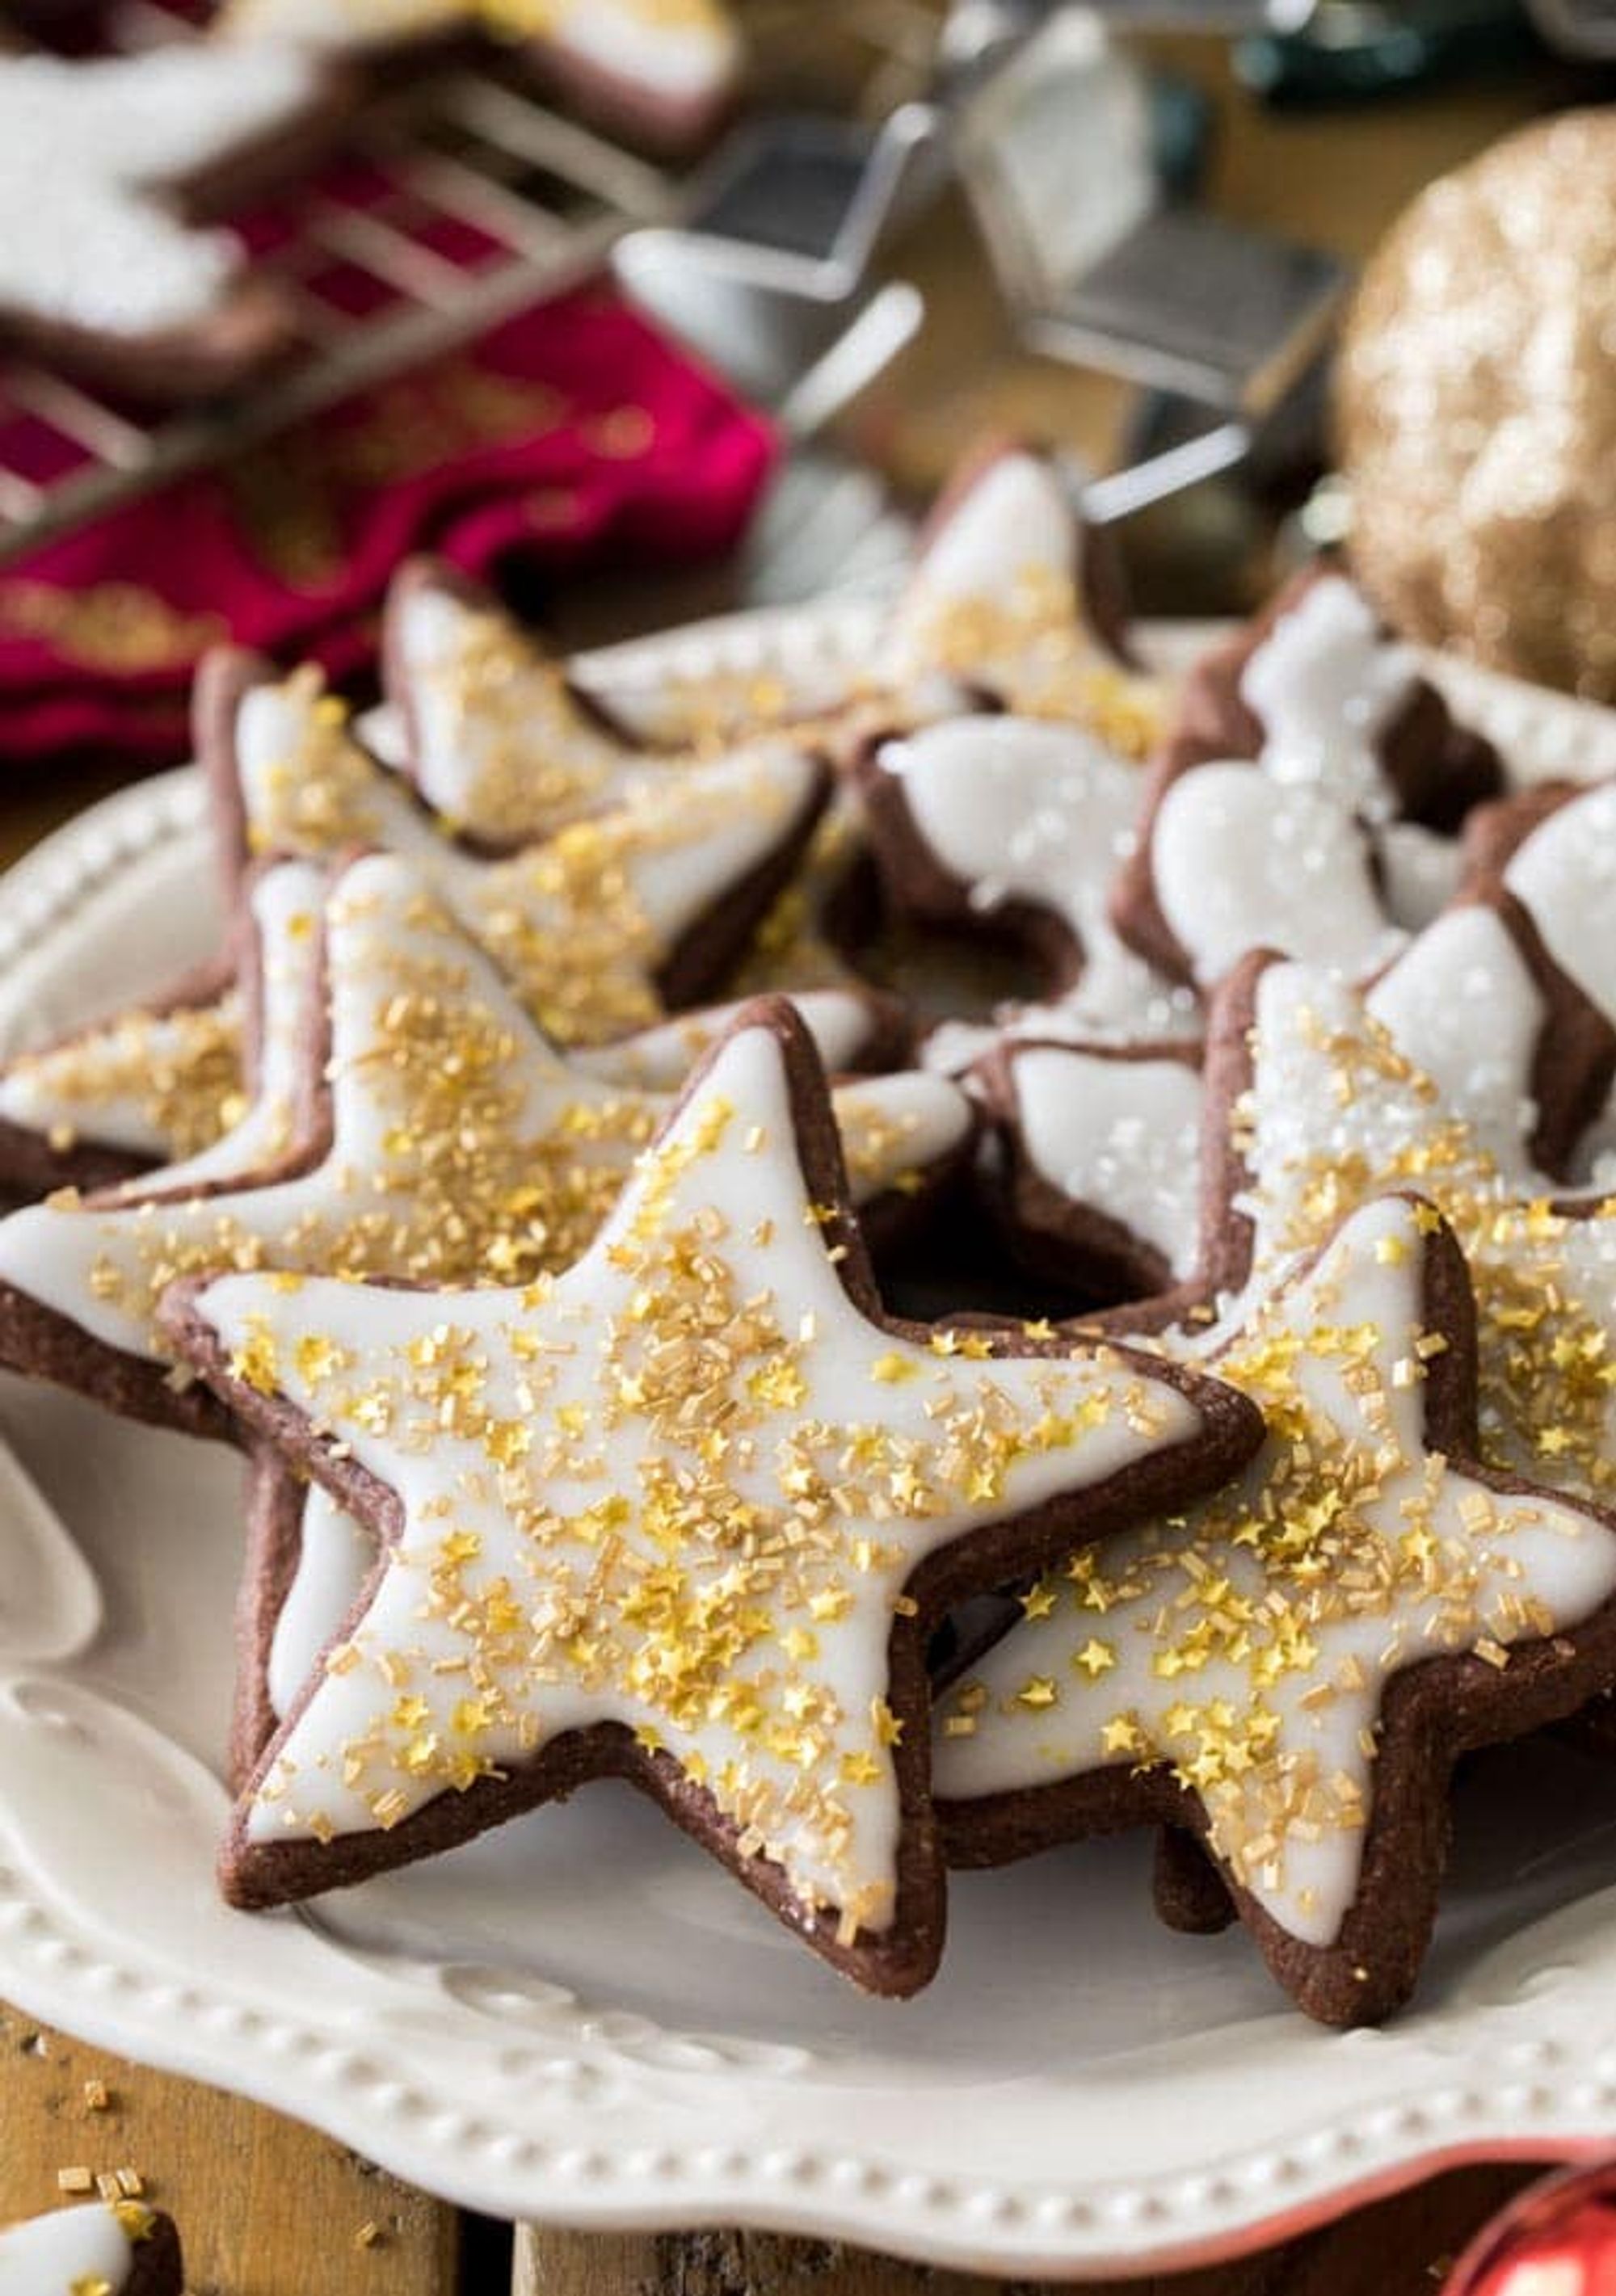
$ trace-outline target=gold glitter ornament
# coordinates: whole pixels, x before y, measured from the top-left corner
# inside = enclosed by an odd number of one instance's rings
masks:
[[[1520,132],[1425,190],[1392,229],[1368,266],[1345,329],[1337,374],[1339,447],[1352,492],[1352,553],[1363,583],[1387,619],[1406,634],[1460,651],[1489,666],[1601,701],[1616,701],[1616,110],[1567,113]]]

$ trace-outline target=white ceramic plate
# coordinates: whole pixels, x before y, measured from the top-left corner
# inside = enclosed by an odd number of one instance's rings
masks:
[[[210,1882],[226,1800],[213,1770],[227,1718],[241,1468],[228,1452],[118,1423],[70,1397],[0,1382],[0,1423],[71,1537],[18,1485],[0,1494],[11,1526],[0,1591],[0,1989],[34,2013],[132,2055],[250,2094],[320,2125],[414,2183],[488,2212],[610,2227],[746,2220],[1023,2276],[1151,2267],[1256,2243],[1463,2155],[1561,2152],[1616,2133],[1616,1778],[1543,1746],[1478,1765],[1462,1795],[1454,1883],[1416,2008],[1385,2032],[1328,2035],[1282,2005],[1243,1939],[1182,1939],[1150,1917],[1148,1838],[1087,1846],[953,1884],[951,1943],[939,1980],[913,2005],[865,2002],[806,1953],[644,1803],[605,1784],[430,1866],[382,1880],[303,1914],[252,1918],[226,1911]],[[216,924],[198,780],[188,771],[135,788],[79,818],[0,883],[0,1053],[154,987],[210,945]],[[1443,676],[1528,774],[1616,768],[1616,719],[1449,667]],[[758,618],[681,641],[698,662],[781,640]],[[858,645],[869,609],[845,608],[794,644]],[[644,649],[598,665],[613,688],[659,665]]]

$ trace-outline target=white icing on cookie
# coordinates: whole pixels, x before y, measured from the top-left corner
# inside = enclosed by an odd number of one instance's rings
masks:
[[[1074,609],[1081,571],[1081,529],[1070,498],[1052,464],[1033,455],[1011,451],[992,460],[939,523],[918,560],[888,630],[882,664],[883,678],[900,689],[946,667],[954,650],[951,630],[961,608],[973,609],[984,602],[1011,613],[1021,593],[1029,612],[1035,602],[1030,594],[1060,589]],[[1014,672],[1014,662],[990,660],[982,662],[976,682],[988,687]]]
[[[1600,782],[1555,809],[1522,840],[1506,865],[1503,881],[1530,914],[1552,955],[1606,1018],[1616,1021],[1616,780]],[[1577,1175],[1598,1189],[1616,1188],[1616,1091],[1578,1147]]]
[[[317,72],[307,55],[289,46],[266,45],[250,53],[178,42],[122,59],[75,63],[39,55],[0,57],[0,308],[45,322],[112,336],[141,337],[203,323],[219,309],[242,268],[243,250],[233,233],[193,228],[179,218],[167,191],[294,121],[317,93]]]
[[[158,1176],[168,1189],[233,1178],[283,1159],[293,1146],[306,1063],[305,1039],[317,984],[321,918],[327,890],[326,872],[308,863],[285,862],[264,871],[251,885],[249,900],[257,946],[258,1008],[252,1093],[242,1115],[216,1143],[189,1159],[170,1164]]]
[[[422,582],[409,588],[390,611],[389,664],[390,694],[408,709],[413,776],[429,805],[447,822],[478,837],[511,842],[529,841],[622,798],[652,767],[651,759],[612,739],[572,695],[563,670],[496,608],[472,603],[447,586]]]
[[[1574,1218],[1550,1212],[1553,1185],[1527,1172],[1505,1173],[1435,1084],[1403,1054],[1351,988],[1316,969],[1289,964],[1268,967],[1257,987],[1251,1084],[1235,1112],[1235,1131],[1252,1178],[1240,1201],[1254,1224],[1251,1299],[1284,1274],[1297,1254],[1319,1249],[1335,1220],[1384,1187],[1414,1187],[1431,1198],[1453,1226],[1467,1261],[1477,1301],[1482,1458],[1571,1495],[1608,1500],[1616,1491],[1616,1201],[1593,1199]]]
[[[268,869],[255,881],[249,898],[258,950],[258,1018],[253,1090],[244,1089],[246,1020],[242,997],[232,988],[212,1006],[189,1007],[168,1015],[127,1013],[62,1045],[17,1061],[0,1078],[0,1116],[45,1134],[65,1149],[82,1136],[148,1156],[154,1165],[168,1160],[162,1185],[185,1185],[257,1168],[284,1155],[291,1144],[301,1065],[301,1033],[315,979],[319,915],[325,892],[323,871],[294,862]]]
[[[1177,1060],[1111,1059],[1081,1049],[1038,1046],[1017,1050],[1011,1070],[1022,1143],[1034,1170],[1077,1204],[1099,1210],[1161,1253],[1174,1279],[1187,1277],[1195,1267],[1200,1229],[1202,1083],[1198,1070]]]
[[[591,1242],[632,1164],[668,1112],[669,1100],[580,1074],[541,1037],[496,972],[406,861],[374,854],[345,872],[326,906],[332,1141],[321,1161],[303,1176],[263,1185],[231,1159],[235,1142],[87,1206],[70,1192],[0,1220],[0,1277],[124,1353],[160,1361],[168,1354],[152,1318],[163,1286],[180,1274],[265,1265],[441,1282],[504,1281],[565,1267]],[[971,1128],[971,1106],[956,1086],[923,1074],[901,1074],[837,1088],[834,1097],[856,1204],[923,1185],[929,1167],[952,1156]],[[297,865],[273,873],[308,884],[314,873]],[[222,1185],[207,1195],[185,1193],[204,1180]],[[316,947],[315,914],[299,947]]]
[[[1349,812],[1309,785],[1285,785],[1243,762],[1203,765],[1180,775],[1167,791],[1158,812],[1152,841],[1154,889],[1161,911],[1202,988],[1210,988],[1248,949],[1264,947],[1358,977],[1390,961],[1406,937],[1388,922],[1378,896],[1366,839]]]
[[[1054,1042],[1082,1046],[1174,1041],[1193,1044],[1202,1036],[1202,1011],[1194,993],[1155,976],[1160,981],[1160,1001],[1153,994],[1147,1020],[1135,1029],[1119,1022],[1107,1027],[1085,1009],[1080,988],[1070,998],[1007,1008],[993,1023],[945,1021],[928,1031],[920,1050],[921,1066],[938,1074],[958,1078],[997,1046],[1033,1042]]]
[[[1107,1352],[1074,1360],[976,1362],[973,1334],[940,1334],[927,1347],[869,1324],[844,1292],[798,1167],[791,1086],[782,1047],[768,1029],[752,1028],[723,1046],[582,1263],[524,1292],[419,1292],[315,1279],[291,1288],[268,1275],[225,1276],[200,1294],[193,1311],[226,1348],[237,1377],[306,1411],[402,1502],[404,1525],[348,1644],[331,1657],[275,1749],[249,1814],[251,1843],[370,1831],[538,1751],[561,1732],[616,1718],[668,1753],[778,1863],[803,1903],[832,1906],[849,1935],[892,1920],[899,1810],[885,1695],[893,1606],[919,1561],[976,1525],[1097,1484],[1202,1426],[1195,1403]]]
[[[1616,1021],[1616,780],[1602,782],[1554,810],[1522,841],[1507,862],[1503,882],[1530,912],[1552,955],[1607,1017]]]
[[[919,1049],[920,1064],[929,1072],[950,1078],[960,1078],[1011,1032],[1012,1024],[944,1021],[928,1031]],[[1037,1034],[1055,1034],[1053,1029]],[[1036,1008],[1044,1012],[1054,1008]]]
[[[819,771],[806,752],[783,741],[763,742],[644,788],[633,800],[495,862],[478,858],[436,828],[401,783],[372,761],[352,739],[341,708],[324,693],[317,676],[308,671],[247,692],[235,725],[236,768],[251,849],[328,857],[355,844],[407,855],[514,982],[529,1011],[552,1037],[567,1043],[602,1041],[661,1017],[654,976],[677,945],[794,833],[818,793]]]
[[[839,1085],[833,1093],[833,1103],[842,1143],[851,1198],[857,1208],[894,1189],[900,1193],[917,1193],[930,1169],[949,1160],[962,1146],[973,1126],[972,1105],[963,1090],[947,1078],[919,1070]]]
[[[92,2204],[66,2209],[0,2230],[0,2296],[81,2296],[81,2292],[106,2290],[112,2296],[126,2286],[135,2260],[131,2242],[110,2206]]]
[[[312,1485],[302,1501],[299,1554],[291,1584],[275,1623],[267,1662],[266,1685],[269,1702],[276,1717],[285,1717],[321,1656],[356,1603],[373,1567],[378,1549],[374,1536],[319,1487]]]
[[[1532,1077],[1538,1046],[1549,1013],[1535,979],[1500,914],[1489,906],[1469,906],[1450,912],[1416,938],[1367,996],[1367,1008],[1409,1061],[1432,1080],[1450,1112],[1467,1123],[1476,1145],[1508,1173],[1522,1175],[1530,1169],[1527,1148],[1538,1115]]]
[[[1060,1003],[1070,1026],[1094,1037],[1170,1034],[1184,1024],[1183,998],[1152,967],[1123,945],[1109,922],[1106,899],[1118,866],[1133,849],[1141,791],[1140,770],[1082,728],[998,716],[951,719],[882,747],[879,765],[899,782],[914,827],[939,864],[969,888],[970,906],[986,919],[1012,901],[1047,909],[1070,933],[1083,960],[1078,984]]]
[[[1377,749],[1381,737],[1408,701],[1419,674],[1412,649],[1382,640],[1373,611],[1350,581],[1329,575],[1313,583],[1252,653],[1240,679],[1241,696],[1264,726],[1261,770],[1282,785],[1312,788],[1366,821],[1386,821],[1398,808],[1398,795],[1383,772]]]
[[[62,1152],[87,1140],[144,1157],[152,1163],[218,1135],[222,1118],[238,1112],[242,1020],[240,998],[230,989],[215,1004],[184,1008],[165,1015],[129,1010],[62,1042],[17,1057],[0,1075],[0,1118],[45,1136]]]
[[[977,707],[984,690],[1021,714],[1091,726],[1122,753],[1143,759],[1161,735],[1166,692],[1161,681],[1124,669],[1090,628],[1078,577],[1083,548],[1082,525],[1058,475],[1041,456],[1020,451],[998,456],[970,480],[919,555],[902,596],[852,643],[841,624],[783,614],[744,633],[726,630],[718,649],[698,630],[688,648],[659,649],[655,663],[581,658],[572,665],[580,687],[603,700],[613,722],[652,748],[710,747],[804,720],[843,720],[837,733],[888,733]]]
[[[376,1556],[373,1536],[316,1485],[303,1504],[300,1552],[293,1579],[274,1628],[267,1667],[267,1693],[275,1714],[283,1716],[358,1595]],[[839,1091],[834,1100],[855,1202],[874,1198],[954,1152],[972,1122],[970,1104],[962,1093],[923,1073],[895,1074]]]
[[[1162,728],[1162,693],[1155,681],[1123,670],[1090,627],[1083,592],[1084,534],[1080,515],[1056,468],[1042,456],[1020,451],[999,455],[978,473],[931,533],[882,636],[870,681],[873,693],[892,696],[899,723],[916,724],[965,709],[985,691],[1008,709],[1033,718],[1088,725],[1122,753],[1142,759]]]
[[[691,1012],[608,1045],[578,1049],[571,1057],[582,1072],[639,1089],[674,1091],[680,1087],[700,1057],[708,1051],[743,1009],[746,999],[738,999]],[[858,1066],[871,1044],[875,1025],[871,1005],[858,992],[831,988],[791,991],[789,998],[813,1039],[825,1069],[833,1074]]]
[[[1372,824],[1370,837],[1377,862],[1382,904],[1393,924],[1417,932],[1434,921],[1457,893],[1463,874],[1463,849],[1458,838],[1440,834],[1416,822],[1391,821]]]
[[[1106,1540],[1027,1597],[1028,1615],[943,1705],[933,1782],[942,1797],[965,1800],[1112,1767],[1165,1762],[1203,1800],[1215,1850],[1260,1906],[1293,1936],[1320,1948],[1334,1941],[1358,1887],[1385,1684],[1431,1655],[1479,1650],[1503,1665],[1510,1644],[1576,1627],[1616,1591],[1616,1536],[1598,1519],[1547,1496],[1494,1493],[1425,1445],[1422,1365],[1443,1342],[1426,1324],[1421,1207],[1395,1196],[1373,1201],[1349,1219],[1315,1270],[1270,1300],[1217,1368],[1266,1408],[1271,1437],[1241,1480],[1186,1515]]]

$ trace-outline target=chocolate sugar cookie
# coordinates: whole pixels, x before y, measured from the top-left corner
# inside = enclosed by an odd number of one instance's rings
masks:
[[[171,1338],[235,1414],[373,1528],[384,1552],[342,1647],[330,1651],[267,1752],[240,1808],[221,1870],[234,1901],[262,1906],[338,1885],[454,1843],[603,1773],[625,1775],[651,1793],[828,1960],[874,1990],[910,1992],[931,1974],[941,1947],[942,1880],[925,1798],[923,1629],[950,1598],[1013,1575],[1060,1544],[1074,1518],[1099,1533],[1163,1495],[1223,1478],[1256,1439],[1251,1416],[1221,1387],[1108,1348],[1050,1349],[942,1329],[921,1334],[882,1318],[847,1202],[821,1074],[789,1005],[767,1004],[740,1022],[698,1073],[594,1245],[563,1276],[476,1294],[244,1275],[177,1285],[164,1308]]]
[[[1322,1251],[1258,1300],[1208,1361],[1264,1410],[1266,1447],[1226,1491],[1100,1547],[1083,1547],[1025,1597],[1025,1616],[945,1699],[936,1743],[936,1785],[950,1858],[981,1865],[1140,1820],[1160,1820],[1198,1834],[1276,1978],[1309,2013],[1335,2025],[1379,2021],[1411,1993],[1431,1928],[1447,1842],[1447,1778],[1458,1755],[1563,1718],[1616,1677],[1616,1517],[1477,1464],[1475,1321],[1462,1254],[1441,1218],[1423,1198],[1389,1194],[1350,1213]]]

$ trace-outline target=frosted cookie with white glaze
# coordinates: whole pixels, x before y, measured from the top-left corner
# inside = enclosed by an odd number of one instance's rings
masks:
[[[587,1254],[564,1274],[513,1288],[461,1292],[251,1274],[178,1284],[163,1310],[175,1343],[234,1413],[371,1526],[384,1551],[349,1628],[304,1686],[240,1805],[220,1870],[234,1902],[262,1906],[338,1886],[454,1843],[603,1773],[643,1786],[833,1964],[873,1989],[907,1993],[927,1980],[941,1950],[942,1874],[926,1802],[924,1629],[950,1599],[999,1583],[1069,1543],[1218,1482],[1249,1455],[1259,1431],[1225,1388],[1111,1348],[1052,1347],[886,1320],[845,1197],[823,1076],[789,1006],[775,1003],[739,1024],[699,1071]]]
[[[250,1455],[247,1472],[245,1553],[236,1605],[234,1639],[236,1660],[227,1775],[233,1792],[244,1792],[268,1744],[361,1596],[378,1559],[379,1543],[372,1529],[317,1485],[291,1471],[267,1447],[255,1446]]]
[[[109,2205],[94,2204],[68,2208],[0,2229],[0,2296],[184,2296],[184,2267],[178,2234],[171,2219],[130,2200]]]
[[[326,64],[294,45],[275,43],[246,53],[179,42],[126,58],[75,62],[41,54],[0,56],[0,333],[141,397],[185,399],[232,387],[287,352],[296,339],[296,312],[278,289],[251,275],[244,248],[234,234],[197,221],[198,209],[243,195],[271,173],[283,173],[306,160],[340,104],[341,90]]]
[[[858,783],[888,902],[894,914],[1019,944],[1042,970],[1051,1003],[1005,1013],[1003,1024],[1015,1034],[1132,1039],[1196,1033],[1197,1000],[1126,946],[1111,922],[1108,899],[1119,869],[1134,849],[1146,782],[1139,765],[1083,727],[1005,714],[954,718],[873,746],[859,764]],[[950,1030],[947,1057],[974,1057],[979,1043]]]
[[[644,144],[681,151],[710,135],[734,101],[743,58],[739,29],[725,0],[229,0],[217,22],[217,37],[226,41],[287,40],[328,53],[363,53],[406,50],[464,32],[480,33],[521,47],[537,71],[585,115]]]
[[[1143,758],[1154,748],[1167,724],[1167,688],[1132,665],[1118,581],[1103,539],[1086,529],[1073,493],[1051,459],[1029,447],[998,443],[967,456],[922,532],[906,584],[856,653],[816,638],[814,627],[781,617],[777,638],[760,632],[745,667],[727,673],[663,674],[636,690],[613,681],[611,716],[650,747],[710,746],[769,726],[813,720],[850,756],[865,738],[986,708],[1089,727],[1120,754]]]
[[[484,588],[440,562],[417,558],[402,568],[389,586],[382,643],[384,689],[404,730],[403,767],[431,812],[476,845],[494,849],[530,842],[623,800],[648,775],[689,769],[689,751],[655,752],[638,747],[611,726],[604,709],[571,685],[565,664],[554,659]]]
[[[669,1097],[580,1072],[552,1047],[437,892],[400,857],[375,854],[352,864],[326,895],[310,864],[281,863],[260,881],[258,910],[269,912],[268,951],[289,947],[302,988],[260,1087],[283,1083],[296,1111],[295,1138],[274,1155],[232,1136],[195,1160],[99,1196],[62,1194],[0,1219],[0,1361],[77,1389],[125,1414],[218,1432],[217,1411],[204,1390],[174,1383],[171,1353],[154,1318],[163,1287],[183,1274],[270,1265],[308,1273],[436,1283],[517,1283],[562,1271],[586,1250],[669,1108]],[[948,1080],[913,1070],[838,1086],[832,1100],[854,1206],[876,1246],[909,1228],[969,1156],[976,1128],[972,1103]]]
[[[969,455],[937,503],[919,540],[914,570],[889,619],[877,650],[872,684],[909,701],[906,715],[919,719],[951,714],[983,699],[1020,714],[1096,726],[1117,748],[1139,756],[1150,748],[1162,703],[1161,688],[1133,668],[1119,567],[1103,537],[1086,526],[1071,488],[1049,456],[1012,443],[996,442]]]
[[[818,757],[783,737],[758,742],[652,783],[603,813],[570,824],[552,837],[492,859],[468,849],[359,744],[345,709],[310,668],[283,677],[257,659],[226,649],[203,663],[197,695],[198,750],[209,778],[218,847],[227,878],[237,878],[252,855],[276,851],[328,861],[357,846],[404,854],[438,887],[466,929],[485,945],[546,1033],[563,1044],[603,1044],[697,1001],[724,977],[791,874],[826,799],[828,776]]]
[[[1254,955],[1238,969],[1215,1004],[1209,1039],[1203,1180],[1222,1247],[1219,1288],[1234,1300],[1260,1296],[1302,1255],[1318,1249],[1335,1221],[1385,1188],[1415,1186],[1438,1207],[1464,1251],[1475,1305],[1483,1456],[1513,1473],[1603,1504],[1616,1495],[1616,1387],[1608,1372],[1616,1357],[1616,1197],[1566,1195],[1524,1163],[1501,1163],[1474,1124],[1454,1112],[1439,1086],[1404,1053],[1360,994],[1322,971]],[[1515,1103],[1516,1090],[1505,1085],[1497,1107]]]
[[[1467,809],[1498,788],[1499,763],[1489,745],[1455,723],[1408,649],[1388,641],[1351,582],[1326,570],[1292,585],[1253,627],[1209,658],[1186,681],[1177,726],[1152,769],[1137,846],[1116,881],[1112,914],[1127,942],[1172,978],[1207,991],[1248,948],[1264,946],[1362,978],[1389,962],[1411,929],[1427,922],[1457,882],[1458,854],[1450,834]]]
[[[1616,1678],[1616,1517],[1477,1465],[1475,1324],[1462,1252],[1440,1217],[1423,1198],[1389,1194],[1350,1213],[1321,1251],[1256,1300],[1210,1362],[1264,1411],[1269,1439],[1241,1478],[1210,1499],[1075,1554],[1026,1594],[1023,1618],[942,1701],[934,1742],[934,1784],[951,1861],[989,1865],[1123,1824],[1161,1821],[1200,1835],[1276,1980],[1308,2013],[1335,2025],[1380,2021],[1412,1993],[1432,1926],[1447,1841],[1447,1779],[1459,1755],[1562,1719]]]
[[[1266,758],[1276,779],[1321,787],[1369,822],[1407,819],[1451,834],[1474,806],[1497,794],[1502,786],[1502,765],[1489,742],[1454,720],[1446,702],[1421,670],[1418,652],[1389,635],[1348,573],[1328,563],[1308,568],[1288,583],[1251,623],[1192,668],[1178,693],[1177,721],[1220,755]]]
[[[1283,1159],[1307,1158],[1308,1191],[1326,1219],[1366,1189],[1394,1183],[1432,1186],[1446,1205],[1444,1175],[1475,1201],[1459,1221],[1472,1249],[1502,1198],[1554,1197],[1574,1143],[1609,1089],[1616,1034],[1553,961],[1521,905],[1501,895],[1457,905],[1411,941],[1404,954],[1363,992],[1324,990],[1328,1013]],[[1003,1147],[999,1196],[1021,1254],[1089,1286],[1096,1300],[1127,1299],[1100,1318],[1111,1331],[1151,1331],[1205,1319],[1221,1293],[1239,1289],[1251,1274],[1250,1232],[1237,1208],[1263,1211],[1265,1165],[1242,1166],[1250,1092],[1276,1050],[1235,987],[1251,989],[1267,960],[1252,958],[1215,1003],[1206,1076],[1185,1047],[1041,1043],[1009,1045],[974,1072]],[[1321,1240],[1316,1218],[1292,1248]],[[1261,1158],[1269,1152],[1260,1129],[1251,1140]]]

